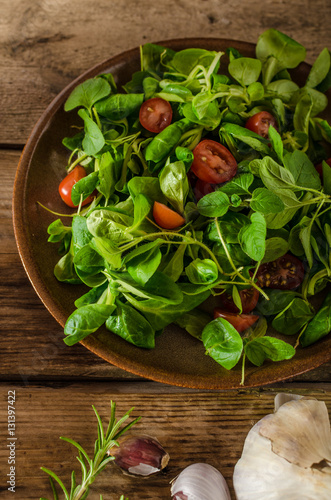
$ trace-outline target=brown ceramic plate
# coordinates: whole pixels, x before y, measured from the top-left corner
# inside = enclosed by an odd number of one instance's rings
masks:
[[[64,213],[66,209],[59,196],[57,189],[67,163],[68,152],[62,145],[62,138],[72,134],[70,127],[77,122],[76,111],[65,113],[62,106],[75,86],[86,79],[105,72],[112,72],[119,87],[130,79],[133,72],[139,70],[139,48],[123,53],[99,64],[86,72],[74,81],[57,96],[41,117],[33,130],[20,159],[15,182],[13,205],[14,227],[19,252],[26,271],[39,297],[50,312],[63,327],[67,318],[75,308],[74,300],[87,290],[79,286],[68,285],[58,282],[53,275],[53,269],[58,257],[56,245],[47,243],[47,226],[56,218],[37,204],[39,202],[55,212]],[[141,376],[168,384],[201,389],[231,389],[240,387],[241,365],[228,372],[204,354],[203,344],[172,324],[157,340],[155,350],[146,350],[135,347],[103,328],[83,341],[83,345],[98,356],[123,369]],[[245,387],[261,386],[283,380],[315,368],[331,359],[331,338],[327,337],[318,343],[306,349],[298,349],[296,356],[291,360],[278,363],[265,363],[261,368],[247,367]],[[231,45],[247,56],[255,56],[255,46],[244,42],[208,38],[204,39],[179,39],[159,43],[177,50],[193,47],[199,47],[211,50],[224,50]],[[302,85],[309,70],[309,65],[302,64],[293,73],[293,79]],[[328,113],[330,119],[331,112],[329,108]]]

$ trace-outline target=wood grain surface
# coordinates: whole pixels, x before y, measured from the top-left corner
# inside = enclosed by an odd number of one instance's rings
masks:
[[[62,328],[55,321],[38,298],[27,277],[19,257],[13,232],[11,208],[13,187],[16,169],[22,149],[35,123],[45,108],[62,89],[83,71],[107,58],[146,42],[192,37],[216,37],[256,42],[258,35],[267,28],[274,27],[293,37],[307,48],[307,62],[311,63],[325,45],[331,48],[331,4],[329,0],[265,0],[262,5],[259,0],[166,0],[159,2],[148,0],[100,0],[96,3],[85,0],[0,0],[0,331],[0,497],[5,500],[13,497],[22,500],[51,497],[47,476],[39,468],[45,466],[57,472],[68,486],[71,469],[78,470],[75,451],[69,444],[59,440],[60,435],[78,440],[91,453],[95,438],[96,420],[90,405],[94,404],[106,422],[111,398],[117,402],[119,415],[134,405],[133,416],[143,416],[135,431],[146,432],[158,438],[170,454],[171,459],[166,472],[145,480],[127,477],[117,470],[109,467],[94,483],[89,498],[96,500],[103,494],[105,500],[118,500],[122,492],[132,500],[170,499],[169,481],[187,465],[198,461],[211,463],[225,475],[233,495],[232,482],[233,467],[240,456],[245,437],[254,423],[272,410],[275,391],[284,391],[310,395],[325,401],[331,415],[331,362],[313,371],[276,385],[253,390],[209,392],[177,388],[145,380],[110,365],[79,345],[69,348],[64,345]],[[16,392],[16,496],[7,490],[8,456],[8,390]]]
[[[102,383],[38,386],[34,385],[24,388],[11,384],[10,389],[16,391],[16,406],[19,417],[16,427],[17,479],[16,498],[30,500],[43,496],[50,499],[51,495],[47,474],[40,470],[41,465],[54,471],[69,488],[71,470],[77,471],[77,479],[81,478],[74,447],[58,438],[62,436],[69,437],[80,443],[89,454],[93,454],[93,445],[97,435],[96,418],[91,406],[95,406],[104,422],[108,423],[110,400],[116,401],[118,417],[134,406],[132,417],[142,417],[132,430],[133,434],[147,434],[157,438],[170,455],[169,465],[162,473],[146,478],[128,477],[111,465],[97,478],[91,489],[90,500],[99,500],[99,494],[104,495],[104,500],[118,500],[121,494],[126,494],[130,500],[153,500],[170,498],[170,482],[184,467],[197,462],[209,463],[222,472],[234,497],[232,479],[235,464],[239,460],[246,435],[254,424],[267,414],[273,412],[276,390],[234,391],[230,393],[181,390],[164,386],[160,387],[147,381],[144,385],[122,382],[120,387],[117,383],[106,382]],[[324,401],[331,413],[331,392],[321,384],[318,389],[308,386],[304,389],[293,387],[292,391]],[[8,453],[5,447],[0,447],[0,470],[5,472]],[[0,486],[0,499],[7,500],[16,496],[4,489],[3,482]],[[6,399],[8,386],[0,386],[1,400]],[[0,420],[7,418],[3,406],[0,410]]]
[[[327,0],[293,0],[289,2],[282,0],[265,0],[262,8],[260,0],[167,0],[160,2],[148,0],[99,0],[97,4],[84,0],[43,0],[35,1],[15,0],[10,2],[0,0],[0,68],[1,72],[0,87],[1,131],[0,144],[24,144],[33,126],[45,108],[58,93],[79,74],[98,63],[123,51],[147,42],[153,42],[175,38],[198,37],[214,37],[240,40],[255,43],[260,33],[270,27],[282,30],[307,47],[307,62],[312,62],[317,55],[330,41],[329,23],[331,16],[331,3]]]

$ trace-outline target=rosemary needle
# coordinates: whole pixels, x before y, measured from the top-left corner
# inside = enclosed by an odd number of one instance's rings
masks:
[[[98,436],[95,442],[93,459],[88,454],[79,443],[69,438],[61,437],[61,439],[70,443],[78,449],[78,456],[76,457],[81,466],[81,484],[77,484],[75,471],[71,475],[71,481],[70,492],[65,486],[59,477],[54,472],[44,467],[40,468],[49,475],[54,500],[60,500],[55,485],[56,482],[60,487],[64,495],[65,500],[83,500],[87,498],[89,491],[89,486],[93,483],[97,476],[114,457],[108,455],[107,453],[113,446],[118,446],[117,439],[141,419],[139,417],[125,425],[124,424],[129,417],[133,407],[128,411],[118,420],[116,420],[116,404],[111,400],[111,410],[109,423],[105,433],[101,418],[94,406],[92,406],[96,416],[98,428],[97,429]],[[122,495],[119,500],[129,500]],[[100,500],[103,500],[102,495],[100,495]],[[45,497],[39,500],[47,500]]]

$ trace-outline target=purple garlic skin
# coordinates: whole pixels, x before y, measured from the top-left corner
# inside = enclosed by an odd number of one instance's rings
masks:
[[[175,494],[172,498],[172,500],[189,500],[187,496],[187,494],[186,496],[183,492],[179,492]]]
[[[120,446],[112,448],[108,453],[115,457],[114,462],[121,468],[123,472],[134,475],[148,476],[149,475],[160,471],[167,466],[170,457],[169,456],[157,439],[146,435],[131,435],[118,440]]]

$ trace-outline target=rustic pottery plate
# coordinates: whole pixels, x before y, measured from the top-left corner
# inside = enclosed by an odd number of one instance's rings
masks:
[[[83,287],[64,284],[57,281],[53,274],[53,269],[58,257],[56,245],[47,243],[47,227],[56,217],[41,207],[38,202],[55,212],[64,213],[66,209],[58,194],[57,188],[61,180],[68,157],[68,152],[62,145],[62,138],[71,134],[71,126],[77,123],[77,111],[66,113],[63,109],[64,102],[77,84],[100,73],[112,72],[119,87],[130,79],[133,72],[139,70],[139,47],[100,63],[77,78],[58,95],[43,114],[35,126],[22,154],[15,179],[13,206],[14,229],[18,248],[23,264],[30,280],[40,298],[48,310],[63,327],[67,318],[75,308],[74,301],[87,290]],[[176,326],[172,325],[157,339],[155,350],[146,350],[135,347],[103,328],[85,339],[82,344],[101,358],[123,369],[146,378],[172,385],[203,389],[231,389],[240,387],[241,373],[240,363],[231,371],[225,370],[204,353],[203,344]],[[251,366],[246,368],[245,387],[261,386],[284,380],[317,367],[331,359],[331,338],[327,337],[307,349],[298,348],[297,353],[292,360],[276,363],[266,363],[260,368]],[[255,46],[248,43],[222,39],[203,38],[199,39],[179,39],[159,43],[175,50],[196,47],[220,51],[232,46],[247,56],[255,56]],[[294,80],[302,85],[309,71],[308,64],[301,64],[293,73]],[[331,117],[330,106],[327,115]]]

